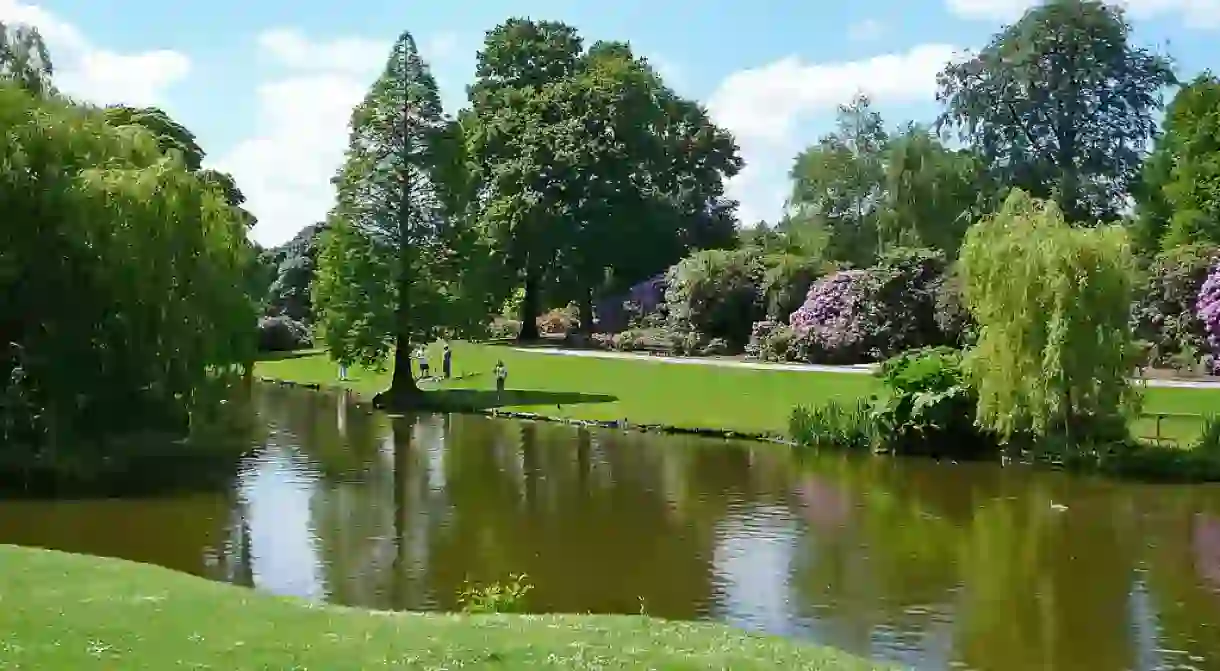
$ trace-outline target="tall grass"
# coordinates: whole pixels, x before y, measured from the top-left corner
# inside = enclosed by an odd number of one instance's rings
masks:
[[[798,445],[814,447],[833,447],[852,450],[872,450],[878,444],[875,423],[871,420],[869,402],[862,399],[850,405],[841,404],[834,400],[813,408],[798,406],[792,411],[789,422],[789,437]]]

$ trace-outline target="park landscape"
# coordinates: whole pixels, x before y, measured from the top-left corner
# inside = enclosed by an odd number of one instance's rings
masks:
[[[205,168],[196,136],[160,109],[86,105],[56,90],[52,55],[34,27],[3,25],[0,58],[6,224],[0,252],[5,358],[0,485],[22,497],[62,500],[176,486],[193,474],[229,473],[250,456],[252,435],[285,435],[259,411],[286,385],[350,412],[330,395],[355,393],[362,416],[388,415],[394,441],[411,443],[430,418],[478,414],[577,425],[571,442],[589,441],[590,431],[714,434],[727,452],[788,449],[852,479],[851,491],[882,481],[891,500],[907,502],[922,485],[878,475],[876,468],[927,478],[925,468],[988,468],[968,497],[982,512],[965,524],[949,500],[878,530],[893,537],[906,525],[928,536],[888,541],[921,558],[932,538],[963,545],[963,558],[937,560],[984,574],[978,558],[1056,525],[1049,511],[1072,510],[1048,494],[1171,482],[1162,503],[1183,517],[1212,491],[1186,483],[1220,481],[1220,80],[1213,73],[1178,73],[1170,56],[1141,46],[1122,10],[1092,0],[1047,0],[998,32],[980,52],[946,64],[938,79],[939,117],[929,123],[882,119],[863,92],[839,108],[835,130],[793,158],[787,213],[775,222],[742,222],[724,186],[744,168],[735,139],[698,102],[681,96],[627,42],[585,42],[575,28],[559,22],[513,17],[487,31],[464,109],[443,110],[433,76],[410,31],[398,36],[380,74],[354,111],[332,211],[282,247],[262,249],[248,238],[255,219],[232,176]],[[792,639],[738,633],[721,624],[684,624],[618,608],[619,615],[528,615],[531,587],[512,565],[480,585],[464,586],[457,613],[383,614],[300,603],[118,560],[3,545],[0,558],[6,604],[0,655],[20,668],[160,668],[180,663],[232,667],[370,668],[397,663],[569,668],[871,668],[867,649],[841,652]],[[1006,478],[1035,478],[1040,503],[1028,530],[1011,521],[1024,513],[974,497]],[[453,378],[437,375],[443,345],[452,349]],[[1042,664],[1080,654],[1048,643]],[[967,649],[975,663],[1000,669],[1006,661]],[[476,419],[449,419],[471,434],[489,430]],[[424,378],[413,355],[422,346],[433,368]],[[1120,490],[1125,511],[1143,504],[1133,490]],[[497,393],[492,370],[504,363],[507,389]],[[1143,552],[1109,537],[1124,558]],[[1024,640],[994,644],[1013,656]],[[1198,632],[1182,648],[1212,641]]]

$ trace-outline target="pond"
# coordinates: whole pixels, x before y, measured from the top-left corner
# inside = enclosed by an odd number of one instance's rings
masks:
[[[252,397],[262,422],[252,451],[226,491],[147,499],[0,502],[0,541],[134,559],[275,593],[380,609],[452,609],[464,581],[483,583],[523,571],[534,586],[528,605],[535,611],[640,613],[669,618],[718,620],[755,631],[800,637],[918,669],[1220,669],[1220,487],[1136,485],[1018,468],[803,453],[779,446],[616,432],[456,415],[390,418],[344,396],[262,385]]]

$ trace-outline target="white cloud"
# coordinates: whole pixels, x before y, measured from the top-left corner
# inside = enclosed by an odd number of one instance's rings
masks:
[[[100,104],[123,103],[136,106],[165,105],[165,91],[189,75],[191,64],[186,55],[170,50],[153,50],[135,53],[121,53],[97,47],[88,40],[79,29],[38,5],[21,3],[15,0],[0,0],[0,21],[36,26],[48,44],[56,71],[55,82],[58,87],[72,96]]]
[[[248,207],[260,221],[252,233],[260,243],[274,246],[292,237],[300,228],[322,220],[333,204],[334,190],[330,180],[340,165],[347,144],[350,114],[384,64],[392,44],[388,41],[355,37],[312,39],[293,29],[275,29],[260,34],[256,41],[261,57],[289,72],[263,84],[257,90],[257,113],[252,133],[208,165],[231,173],[248,200]],[[434,62],[452,55],[461,42],[456,36],[442,33],[421,42],[420,49],[425,58]]]
[[[859,92],[867,93],[877,104],[930,100],[935,94],[935,76],[959,50],[950,45],[931,44],[918,46],[906,52],[881,55],[864,60],[833,63],[807,63],[795,56],[790,56],[756,68],[738,71],[725,78],[709,100],[709,109],[716,122],[734,132],[748,167],[728,186],[729,195],[741,201],[740,220],[750,224],[759,219],[774,220],[779,213],[786,190],[786,174],[792,159],[802,147],[797,135],[798,125],[811,117],[829,112]]]
[[[869,18],[851,25],[848,29],[848,35],[851,40],[859,42],[873,41],[881,37],[885,32],[885,26],[877,20]]]
[[[1124,6],[1133,18],[1146,19],[1177,15],[1188,28],[1207,29],[1220,28],[1220,0],[1112,0],[1111,4]],[[946,0],[946,7],[953,13],[965,18],[1001,21],[1011,21],[1017,19],[1028,9],[1039,4],[1041,0]]]

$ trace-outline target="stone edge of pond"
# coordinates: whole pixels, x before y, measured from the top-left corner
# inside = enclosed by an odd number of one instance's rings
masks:
[[[562,424],[571,426],[675,435],[689,435],[729,440],[743,440],[791,446],[796,445],[791,441],[768,434],[709,428],[695,428],[661,424],[635,424],[625,420],[586,420],[533,413],[490,408],[491,409],[469,409],[447,410],[449,412],[480,415],[490,417]],[[339,385],[315,383],[305,383],[262,376],[257,379],[263,383],[272,384],[284,387],[300,388],[318,391],[346,391],[357,394],[353,389]],[[402,414],[391,411],[383,411],[392,416]]]

